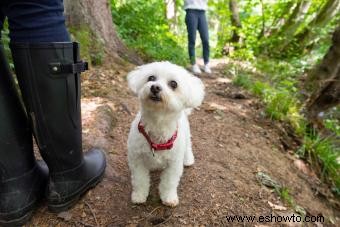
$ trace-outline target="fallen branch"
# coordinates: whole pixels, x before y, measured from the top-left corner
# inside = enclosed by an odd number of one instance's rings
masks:
[[[150,216],[151,216],[152,212],[153,213],[160,208],[162,207],[160,206],[159,206],[154,209],[144,217],[138,220],[137,219],[137,223],[138,223],[143,220]]]
[[[95,214],[92,208],[89,203],[85,201],[84,203],[88,206],[92,215],[93,216],[96,223],[96,226],[99,227],[99,225]]]

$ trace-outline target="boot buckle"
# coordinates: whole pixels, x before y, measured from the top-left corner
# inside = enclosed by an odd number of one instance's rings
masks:
[[[88,70],[88,62],[83,61],[79,61],[79,62],[68,64],[63,64],[59,62],[54,63],[50,63],[49,66],[50,72],[53,74],[74,74],[83,72],[87,70]]]

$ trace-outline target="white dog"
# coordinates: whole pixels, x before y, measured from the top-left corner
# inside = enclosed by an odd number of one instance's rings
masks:
[[[140,110],[136,117],[132,123],[128,139],[128,162],[131,173],[132,187],[131,201],[137,204],[146,202],[149,191],[150,182],[149,171],[159,169],[163,170],[161,176],[161,181],[159,187],[160,198],[165,205],[173,207],[178,204],[177,188],[183,171],[183,166],[191,166],[194,162],[194,157],[192,152],[190,128],[187,116],[190,112],[190,108],[198,107],[202,102],[204,97],[204,85],[200,79],[191,75],[188,71],[181,67],[168,62],[155,62],[138,67],[133,71],[128,74],[128,84],[132,91],[137,94],[140,102]]]

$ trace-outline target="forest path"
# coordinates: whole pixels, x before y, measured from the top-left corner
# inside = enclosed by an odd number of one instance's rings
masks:
[[[310,215],[324,215],[328,223],[323,226],[339,224],[339,210],[335,210],[322,196],[317,179],[304,163],[296,159],[289,150],[295,141],[285,135],[289,134],[277,124],[264,117],[262,105],[255,98],[231,84],[230,80],[225,75],[226,62],[212,61],[213,75],[200,75],[206,86],[206,95],[203,105],[192,113],[190,117],[193,147],[196,163],[185,170],[178,189],[180,204],[175,208],[169,208],[162,205],[157,192],[159,173],[153,174],[151,192],[146,204],[138,206],[131,204],[130,197],[131,187],[127,159],[126,143],[130,125],[138,109],[137,98],[128,90],[125,77],[130,68],[109,69],[95,68],[83,75],[83,137],[85,148],[94,145],[105,149],[107,157],[107,169],[103,181],[95,188],[86,194],[72,210],[58,214],[49,213],[46,206],[41,207],[29,224],[33,226],[182,226],[190,225],[223,226],[276,226],[282,223],[260,223],[240,222],[228,223],[226,215],[253,215],[257,217],[268,215],[291,215],[295,212],[287,203],[283,203],[273,189],[262,185],[255,176],[260,172],[268,174],[274,180],[288,189],[294,201]],[[301,226],[301,223],[290,223],[289,226]]]

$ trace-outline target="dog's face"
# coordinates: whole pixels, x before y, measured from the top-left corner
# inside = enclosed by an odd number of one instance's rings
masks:
[[[144,65],[138,67],[133,71],[128,74],[128,83],[130,88],[139,98],[143,108],[151,109],[155,111],[159,111],[163,110],[166,111],[177,112],[187,108],[193,108],[198,106],[202,103],[204,96],[204,86],[201,80],[191,74],[186,70],[184,68],[169,62],[156,62]]]

